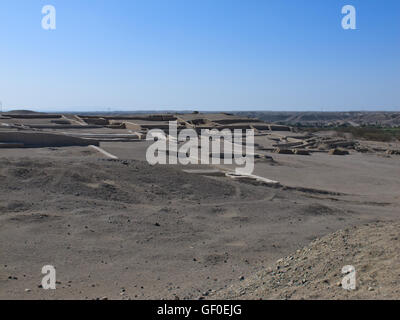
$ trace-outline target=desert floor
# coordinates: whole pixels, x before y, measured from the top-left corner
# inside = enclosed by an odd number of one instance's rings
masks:
[[[180,166],[151,166],[142,160],[146,144],[131,149],[114,144],[102,143],[101,147],[123,160],[110,160],[88,147],[21,149],[1,149],[0,157],[0,299],[131,299],[272,298],[399,298],[399,233],[400,175],[399,156],[353,153],[347,156],[331,156],[322,153],[309,156],[273,155],[275,163],[264,162],[256,163],[255,174],[280,181],[280,186],[271,186],[232,179],[224,176],[206,176],[183,172]],[[347,264],[355,265],[360,281],[357,291],[349,292],[336,285],[342,280],[341,268]],[[41,270],[44,265],[54,265],[57,271],[57,290],[40,289],[42,277]]]

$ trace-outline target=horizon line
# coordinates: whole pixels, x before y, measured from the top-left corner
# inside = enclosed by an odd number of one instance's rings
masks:
[[[254,109],[250,108],[240,108],[230,107],[233,109],[225,108],[173,108],[162,108],[164,107],[157,108],[139,109],[119,107],[85,107],[84,109],[78,110],[81,107],[53,108],[18,107],[3,107],[1,112],[24,111],[28,111],[50,113],[52,112],[57,113],[74,113],[79,112],[88,113],[97,112],[114,113],[119,112],[123,113],[136,112],[144,113],[145,112],[185,112],[183,113],[192,112],[210,113],[229,112],[400,112],[400,106],[396,107],[387,107],[383,108],[373,107],[366,107],[342,108],[338,107],[314,108],[306,108],[302,109],[296,108],[265,108],[265,109],[254,107]]]

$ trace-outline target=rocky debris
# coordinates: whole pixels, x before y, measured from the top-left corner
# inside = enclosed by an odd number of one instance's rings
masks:
[[[288,149],[284,149],[278,148],[274,150],[275,153],[282,154],[294,154],[293,151],[294,150]]]
[[[400,155],[400,150],[387,150],[386,153],[390,155]]]
[[[338,142],[333,142],[329,144],[330,147],[334,147],[351,148],[355,148],[353,147],[357,144],[356,143],[355,141],[336,141]]]
[[[327,152],[332,149],[347,149],[358,150],[361,152],[365,150],[360,149],[360,145],[358,141],[350,140],[345,138],[337,137],[325,136],[313,135],[309,134],[311,135],[294,137],[292,136],[280,136],[279,138],[267,137],[271,140],[278,142],[272,146],[276,149],[272,149],[273,152],[283,154],[289,154],[308,155],[312,152]]]
[[[370,148],[362,146],[357,146],[356,148],[355,146],[355,151],[362,153],[365,153],[372,152],[372,150]]]
[[[294,149],[293,152],[297,155],[310,155],[310,151],[305,149]]]
[[[293,254],[278,260],[272,265],[243,281],[238,281],[233,285],[212,295],[211,299],[369,299],[373,298],[386,299],[399,299],[399,283],[400,265],[398,260],[400,223],[386,222],[378,222],[349,228],[335,232],[320,239],[316,239],[308,246],[298,250]],[[344,290],[341,285],[344,275],[341,270],[346,265],[353,265],[356,271],[356,290]]]
[[[327,153],[330,155],[347,155],[350,153],[346,150],[335,148],[336,149],[332,149]]]

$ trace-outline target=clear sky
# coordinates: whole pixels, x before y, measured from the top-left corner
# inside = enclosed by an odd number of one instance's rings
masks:
[[[157,109],[222,110],[400,110],[400,0],[392,0],[153,0],[0,0],[0,99],[7,108],[29,108],[39,110],[153,110]],[[344,30],[341,25],[341,8],[348,4],[355,6],[357,13],[357,30]],[[41,28],[42,6],[52,4],[56,9],[56,30],[46,31]]]

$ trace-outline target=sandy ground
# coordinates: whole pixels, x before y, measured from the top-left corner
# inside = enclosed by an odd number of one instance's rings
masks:
[[[353,296],[335,285],[343,263],[354,264],[364,282],[356,298],[372,297],[400,298],[395,290],[398,261],[393,257],[398,241],[388,237],[399,229],[378,229],[375,240],[367,229],[353,229],[361,234],[352,240],[350,230],[347,237],[350,244],[359,242],[360,248],[339,243],[341,233],[329,235],[338,230],[380,221],[385,228],[392,228],[385,221],[398,222],[399,188],[398,157],[356,154],[343,157],[316,155],[306,157],[279,155],[276,165],[261,163],[256,165],[256,172],[282,182],[284,186],[272,187],[236,181],[226,177],[209,177],[186,173],[178,166],[151,166],[140,160],[141,150],[129,150],[118,144],[109,147],[105,143],[104,148],[127,160],[115,161],[102,159],[102,155],[88,148],[1,149],[0,167],[0,299],[142,299],[194,299],[211,297],[216,293],[225,298],[318,298],[323,297],[348,298]],[[321,247],[314,253],[312,244],[309,260],[312,270],[307,273],[288,273],[293,284],[298,279],[317,285],[316,291],[296,291],[292,287],[276,288],[268,285],[248,296],[229,293],[228,289],[268,270],[278,259],[292,254],[297,261],[310,241],[327,235],[335,246],[335,254]],[[368,280],[377,260],[366,250],[378,251],[395,273],[383,282]],[[41,267],[51,264],[57,269],[57,290],[46,290],[39,287],[42,279]],[[328,294],[318,284],[326,279],[333,291]],[[301,185],[326,190],[322,192],[302,189]],[[275,276],[264,282],[277,281]],[[327,264],[331,266],[329,270],[322,269]]]

